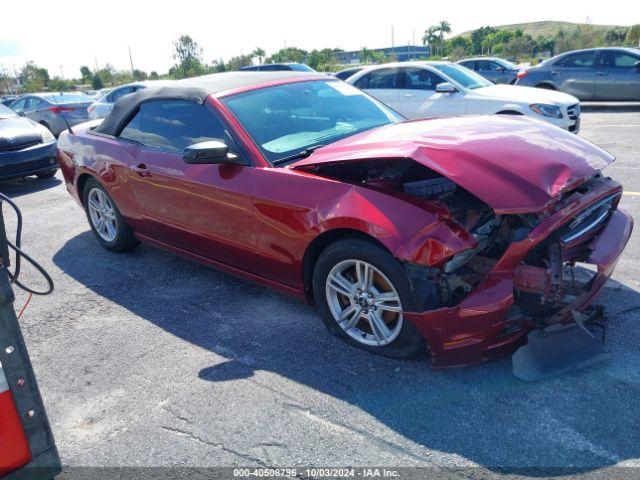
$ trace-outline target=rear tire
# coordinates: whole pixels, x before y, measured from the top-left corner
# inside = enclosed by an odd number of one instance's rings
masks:
[[[351,238],[333,243],[324,250],[316,262],[313,277],[313,287],[315,299],[321,311],[323,321],[331,332],[356,347],[390,358],[411,358],[428,351],[426,341],[411,322],[402,316],[404,311],[414,311],[419,307],[408,278],[401,264],[380,246],[366,240]]]
[[[57,168],[43,173],[39,173],[36,175],[38,179],[48,179],[53,178],[56,174],[58,169]]]
[[[139,242],[135,238],[131,229],[125,222],[115,204],[105,189],[94,178],[90,178],[86,183],[83,190],[83,202],[88,220],[91,228],[96,238],[101,245],[108,250],[120,253],[129,251],[136,247]]]

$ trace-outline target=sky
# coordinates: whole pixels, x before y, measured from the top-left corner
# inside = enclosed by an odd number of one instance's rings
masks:
[[[382,0],[282,0],[254,1],[245,0],[215,1],[181,0],[177,1],[111,0],[106,2],[31,0],[7,3],[0,12],[10,14],[11,21],[2,22],[0,29],[0,68],[18,68],[29,59],[48,69],[51,76],[78,77],[81,64],[94,69],[109,63],[117,69],[130,69],[128,47],[131,48],[134,68],[165,73],[173,63],[173,41],[183,34],[189,34],[203,48],[203,60],[207,63],[251,51],[258,46],[271,53],[286,45],[307,49],[335,47],[351,50],[391,46],[393,28],[396,44],[419,43],[425,28],[442,20],[450,21],[454,34],[483,26],[547,20],[585,22],[588,18],[592,23],[627,25],[640,22],[640,9],[632,9],[633,0],[554,0],[518,1],[478,0],[474,1]]]

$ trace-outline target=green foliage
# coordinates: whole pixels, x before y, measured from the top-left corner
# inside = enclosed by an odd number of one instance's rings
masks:
[[[632,46],[640,47],[640,24],[635,24],[628,29],[626,36],[626,41]]]
[[[256,47],[251,54],[253,58],[257,57],[260,65],[262,62],[266,54],[265,50],[259,47]]]
[[[101,78],[98,74],[94,74],[91,83],[93,89],[98,90],[104,88],[104,84]]]
[[[226,67],[227,71],[234,71],[239,70],[241,67],[253,65],[253,55],[239,55],[232,58],[227,62]]]
[[[58,92],[69,91],[75,90],[76,82],[75,80],[64,79],[58,76],[56,76],[48,81],[48,86],[49,91],[54,91]]]
[[[169,71],[170,76],[177,79],[196,76],[204,74],[206,70],[202,62],[202,48],[188,35],[183,35],[173,43],[175,51],[173,57],[177,62]]]
[[[93,75],[91,71],[88,66],[81,66],[80,69],[81,76],[81,80],[83,84],[91,83],[93,76]]]
[[[138,69],[134,69],[132,73],[133,79],[136,81],[142,81],[147,79],[148,77],[147,73]]]
[[[308,54],[307,50],[300,49],[296,47],[288,47],[281,49],[266,59],[265,63],[283,63],[287,62],[302,63],[304,59]]]
[[[148,80],[159,80],[160,78],[159,74],[155,71],[151,71],[148,78],[150,79]]]
[[[19,74],[24,86],[26,92],[36,92],[44,90],[47,86],[50,79],[47,69],[39,67],[33,62],[29,60],[22,68]]]

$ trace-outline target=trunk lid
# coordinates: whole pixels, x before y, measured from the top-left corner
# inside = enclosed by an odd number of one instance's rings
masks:
[[[319,149],[310,156],[291,165],[292,169],[311,170],[318,165],[382,158],[410,158],[453,181],[492,207],[497,214],[538,212],[556,199],[562,192],[573,188],[590,178],[613,161],[614,157],[602,149],[575,135],[543,122],[525,117],[490,115],[486,116],[470,116],[407,122],[385,126],[344,139]]]

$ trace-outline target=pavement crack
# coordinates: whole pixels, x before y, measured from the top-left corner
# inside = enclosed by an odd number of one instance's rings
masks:
[[[166,426],[159,427],[172,434],[190,439],[202,444],[218,449],[236,456],[246,461],[258,464],[261,466],[267,467],[268,465],[262,460],[252,455],[233,449],[218,442],[207,440],[192,432],[178,428]]]

